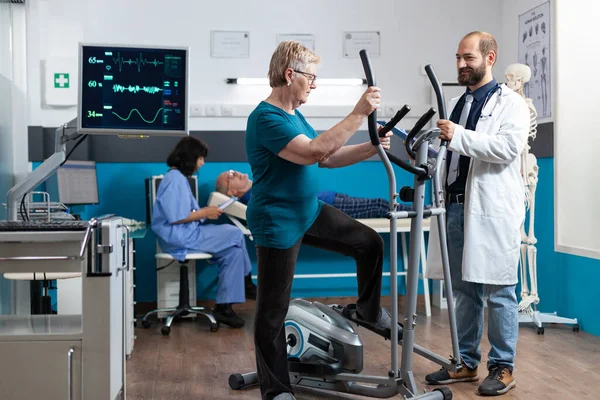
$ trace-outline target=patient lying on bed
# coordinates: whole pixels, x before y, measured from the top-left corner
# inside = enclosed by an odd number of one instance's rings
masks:
[[[330,191],[318,192],[318,198],[324,202],[338,209],[351,217],[356,219],[385,218],[389,210],[389,204],[388,200],[381,198],[369,198],[355,197],[342,193]],[[216,183],[216,191],[229,196],[234,196],[238,198],[240,202],[247,205],[251,194],[252,182],[247,175],[237,171],[230,170],[221,173],[217,178]],[[405,204],[399,204],[396,210],[401,211],[412,210],[412,206]]]

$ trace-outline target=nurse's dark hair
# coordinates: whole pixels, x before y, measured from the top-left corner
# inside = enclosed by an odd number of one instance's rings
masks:
[[[191,176],[196,169],[198,157],[206,158],[208,154],[208,146],[202,141],[191,136],[187,136],[182,138],[168,156],[167,161],[168,166],[176,168],[185,176]]]

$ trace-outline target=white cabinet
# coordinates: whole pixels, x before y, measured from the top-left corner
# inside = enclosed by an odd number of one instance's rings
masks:
[[[0,387],[2,391],[0,397],[4,399],[49,399],[82,400],[82,341],[41,341],[28,341],[0,342],[0,354],[2,354],[2,361],[0,365]],[[45,357],[40,357],[41,353]]]
[[[134,279],[135,272],[134,239],[130,239],[129,246],[129,263],[130,267],[127,273],[125,293],[125,312],[126,356],[129,360],[133,351],[135,338],[135,316],[134,309],[135,303],[134,299],[135,291],[135,277]]]
[[[0,399],[21,400],[49,399],[72,400],[113,400],[126,398],[126,379],[125,354],[127,346],[126,327],[127,278],[131,270],[126,251],[125,229],[120,218],[108,217],[103,219],[91,221],[87,231],[0,231],[0,273],[30,272],[43,273],[63,272],[68,273],[78,272],[81,276],[81,310],[80,314],[32,315],[0,315]]]
[[[133,351],[135,338],[134,295],[135,286],[134,281],[134,239],[129,238],[129,269],[126,273],[125,292],[125,318],[126,340],[126,355],[129,359]],[[61,279],[57,280],[57,313],[60,315],[80,315],[82,311],[82,278]]]

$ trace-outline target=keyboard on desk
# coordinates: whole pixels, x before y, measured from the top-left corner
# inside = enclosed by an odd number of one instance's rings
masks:
[[[0,232],[36,231],[40,232],[49,231],[85,231],[88,226],[88,221],[74,220],[55,220],[51,221],[0,221]]]

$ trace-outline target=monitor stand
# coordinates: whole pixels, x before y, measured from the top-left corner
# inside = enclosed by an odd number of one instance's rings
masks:
[[[77,118],[76,118],[57,128],[55,132],[55,150],[54,154],[42,163],[39,167],[34,170],[24,179],[19,182],[10,189],[7,194],[7,219],[10,221],[17,221],[20,199],[28,193],[47,180],[51,175],[57,171],[66,158],[66,142],[78,133],[76,132],[70,135],[65,134],[65,130],[77,129]],[[21,306],[31,307],[30,313],[34,314],[40,314],[48,310],[49,299],[45,299],[41,293],[42,289],[39,281],[30,281],[30,295],[27,299],[30,303],[29,305],[21,304]],[[26,300],[17,294],[15,281],[11,284],[12,298],[12,312],[16,315],[21,308],[19,299]],[[44,308],[44,301],[47,303]]]
[[[25,178],[12,187],[8,192],[7,197],[7,205],[8,209],[7,218],[10,221],[17,221],[18,217],[19,203],[21,198],[34,189],[49,178],[52,174],[56,172],[66,158],[66,142],[70,140],[76,133],[69,135],[65,134],[66,129],[77,129],[77,118],[75,118],[55,130],[55,150],[54,154],[42,163],[39,167],[34,170]]]

